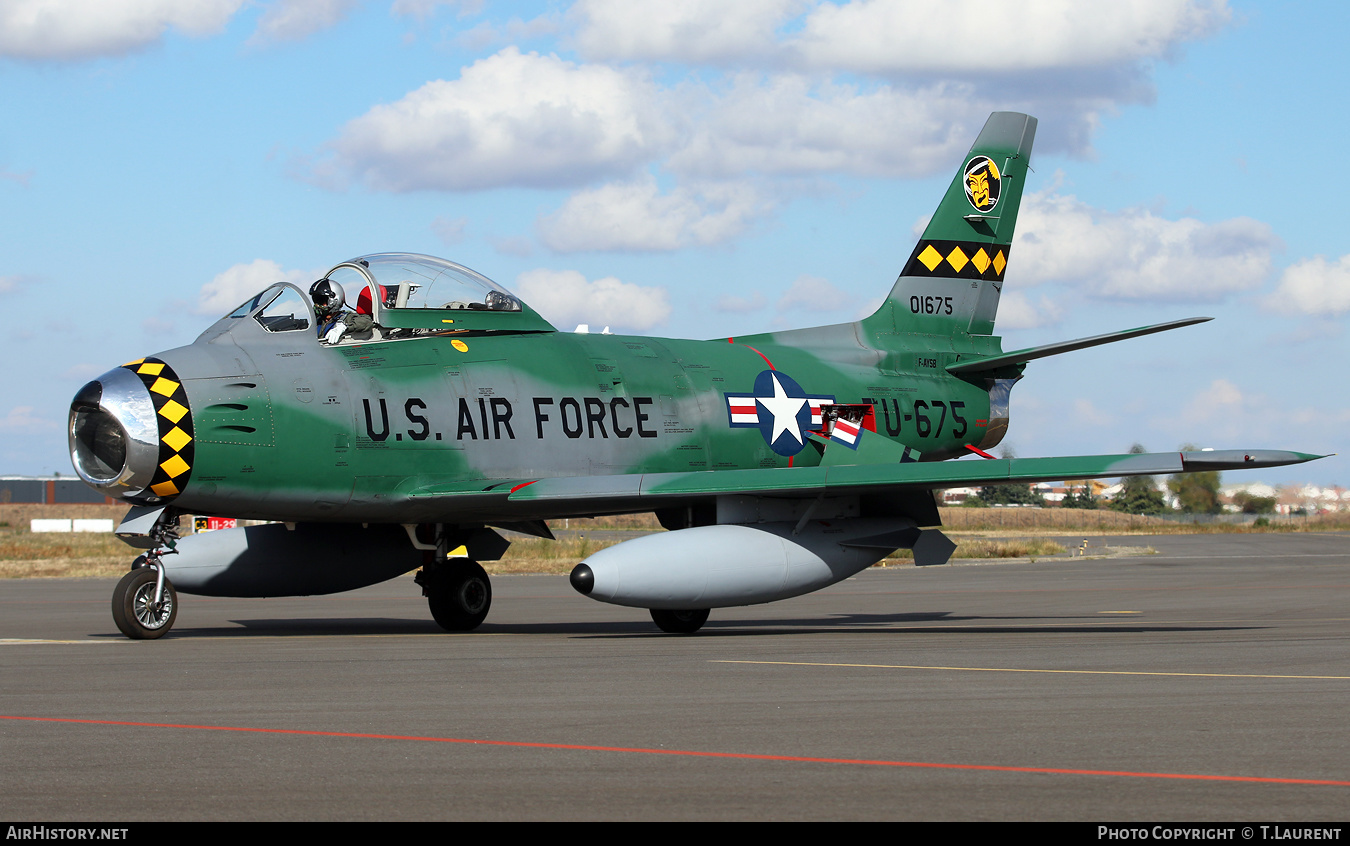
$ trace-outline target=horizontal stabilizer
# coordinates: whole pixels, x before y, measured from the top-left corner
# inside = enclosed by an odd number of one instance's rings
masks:
[[[947,371],[955,375],[964,376],[998,369],[1033,360],[1105,344],[1205,322],[1214,319],[1207,317],[1195,317],[1073,340],[1053,343],[994,356],[963,360],[947,366]]]

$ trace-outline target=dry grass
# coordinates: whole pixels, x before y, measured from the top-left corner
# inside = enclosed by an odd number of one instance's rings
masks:
[[[987,559],[1036,558],[1061,554],[1067,552],[1066,547],[1052,540],[1044,539],[989,540],[975,537],[953,537],[958,547],[952,557],[958,559]],[[913,560],[913,555],[910,550],[902,549],[887,555],[886,562]]]
[[[1114,512],[1050,509],[940,508],[945,529],[959,545],[955,557],[982,559],[1042,557],[1065,553],[1065,548],[1049,538],[1109,534],[1247,533],[1350,530],[1350,515],[1325,515],[1259,527],[1224,524],[1190,524]],[[124,573],[138,552],[110,535],[93,533],[29,533],[29,520],[38,517],[109,518],[118,521],[126,511],[122,506],[86,505],[53,506],[0,504],[0,578],[67,577],[117,577]],[[593,552],[619,542],[604,540],[607,530],[661,530],[653,514],[638,514],[552,522],[553,528],[584,532],[584,536],[555,542],[538,539],[516,540],[501,561],[483,563],[490,573],[565,573]],[[903,549],[887,559],[896,562],[913,556]]]
[[[542,573],[567,574],[582,560],[598,550],[614,545],[620,541],[598,541],[588,537],[569,537],[558,541],[531,538],[513,542],[501,561],[493,562],[483,562],[484,569],[493,574],[518,573]]]
[[[1192,523],[1152,516],[1126,514],[1102,509],[1093,510],[1050,508],[959,508],[939,508],[945,530],[960,532],[996,532],[1001,535],[1016,534],[1054,535],[1103,534],[1220,534],[1350,530],[1350,514],[1332,514],[1291,518],[1272,518],[1267,526],[1223,523]]]

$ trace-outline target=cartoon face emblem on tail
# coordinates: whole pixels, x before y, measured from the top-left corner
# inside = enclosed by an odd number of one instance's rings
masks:
[[[767,444],[778,454],[786,456],[795,455],[804,447],[810,432],[821,428],[823,424],[821,406],[834,403],[834,395],[809,395],[790,377],[780,371],[766,370],[757,375],[753,393],[726,393],[729,425],[734,428],[758,428]]]
[[[1000,195],[1002,177],[996,164],[986,156],[974,156],[967,164],[964,170],[964,182],[965,192],[970,203],[978,212],[991,212],[997,205]]]

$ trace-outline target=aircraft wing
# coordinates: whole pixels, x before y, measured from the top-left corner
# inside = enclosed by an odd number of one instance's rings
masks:
[[[845,465],[550,478],[516,484],[506,498],[512,503],[553,504],[569,507],[589,502],[611,504],[625,500],[641,511],[661,506],[661,500],[686,500],[694,496],[746,494],[797,498],[823,494],[846,495],[886,491],[924,490],[1008,483],[1165,474],[1197,471],[1264,468],[1306,462],[1323,456],[1287,451],[1263,450],[1241,451],[1217,451],[899,463]]]

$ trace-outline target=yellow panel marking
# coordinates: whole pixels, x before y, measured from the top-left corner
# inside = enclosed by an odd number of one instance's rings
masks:
[[[947,260],[955,270],[959,273],[964,266],[969,262],[969,259],[959,247],[954,247],[951,253],[947,256]]]
[[[447,552],[447,558],[468,558],[469,556],[466,546],[461,545]]]
[[[189,470],[191,466],[179,455],[173,455],[159,466],[172,478],[176,477]]]
[[[453,348],[460,352],[468,352],[468,345],[460,339],[453,339],[451,342]]]
[[[138,367],[136,372],[139,374],[158,376],[166,366],[162,363],[145,363]]]
[[[158,413],[167,419],[176,424],[188,413],[188,409],[181,404],[173,400],[169,400],[159,411]]]
[[[150,388],[152,392],[158,393],[166,397],[172,396],[176,392],[179,387],[179,383],[160,376]]]
[[[452,319],[442,319],[441,322],[445,324],[453,324],[455,321]]]
[[[163,497],[178,495],[179,491],[172,481],[168,481],[152,486],[151,489],[156,495]]]
[[[1001,275],[1006,264],[1007,263],[1002,250],[999,250],[994,258],[993,263],[996,273]]]
[[[181,451],[184,446],[192,440],[192,437],[185,432],[180,427],[175,426],[161,439],[167,444],[176,451]]]
[[[942,256],[930,243],[918,256],[918,260],[932,272],[942,260]]]
[[[1148,676],[1200,677],[1211,678],[1258,678],[1281,679],[1337,680],[1350,680],[1350,676],[1214,673],[1199,673],[1143,671],[1074,670],[933,666],[837,663],[813,662],[789,662],[713,659],[711,663],[720,663],[854,668],[926,670],[977,672],[1002,672],[1013,673]]]
[[[971,259],[982,275],[990,264],[991,261],[984,249],[981,247]]]
[[[127,367],[132,367],[140,364],[144,361],[144,357],[127,363],[122,366]]]

